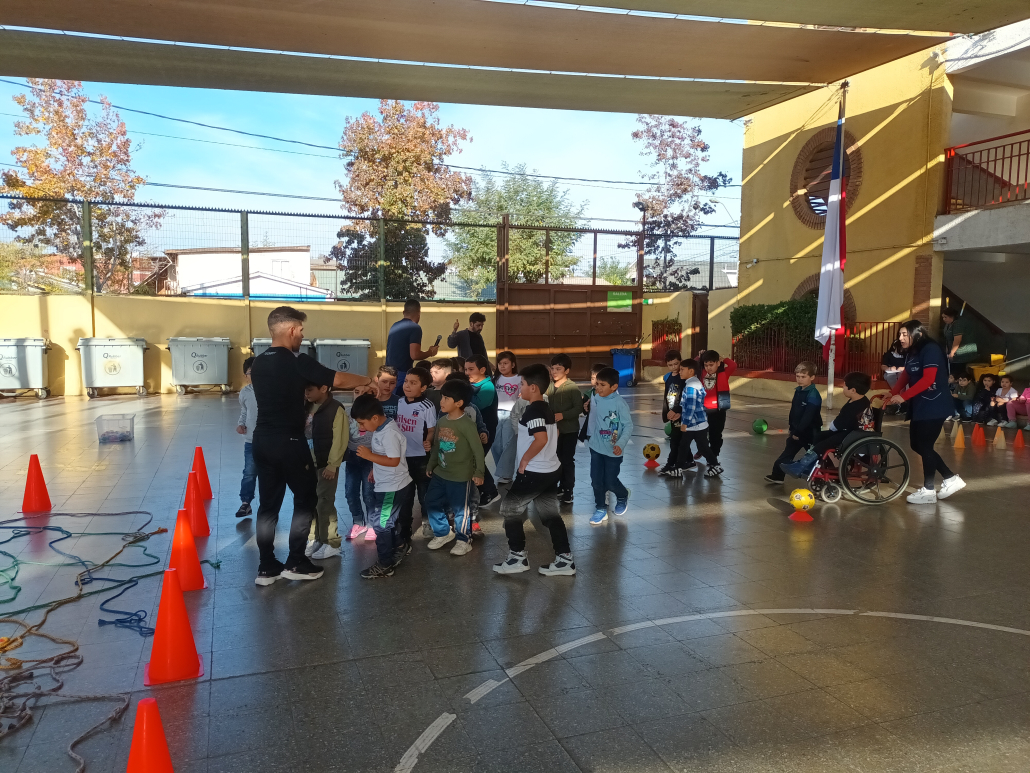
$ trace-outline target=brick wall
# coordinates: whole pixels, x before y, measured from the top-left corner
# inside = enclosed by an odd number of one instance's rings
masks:
[[[916,255],[915,263],[914,289],[912,307],[912,317],[926,323],[930,322],[931,291],[932,285],[932,255]]]

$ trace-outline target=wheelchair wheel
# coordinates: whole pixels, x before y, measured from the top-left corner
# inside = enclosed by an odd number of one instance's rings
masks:
[[[844,492],[851,498],[861,503],[877,505],[888,503],[904,493],[910,478],[910,467],[907,455],[897,443],[882,437],[869,437],[853,443],[844,451],[840,466],[840,482]]]
[[[834,503],[840,500],[842,495],[841,487],[836,484],[827,482],[821,489],[819,493],[820,498],[826,503]]]

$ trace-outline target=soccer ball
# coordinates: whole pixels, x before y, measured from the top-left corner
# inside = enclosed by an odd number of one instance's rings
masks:
[[[643,456],[649,460],[655,460],[659,458],[661,454],[661,449],[657,444],[649,443],[643,447]]]
[[[796,511],[808,511],[815,505],[815,498],[813,492],[807,489],[794,489],[789,496],[789,502]]]
[[[768,428],[767,422],[763,419],[757,419],[753,422],[752,427],[753,431],[757,434],[763,434]]]

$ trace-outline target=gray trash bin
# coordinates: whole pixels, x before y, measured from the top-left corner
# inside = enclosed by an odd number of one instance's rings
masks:
[[[251,344],[253,356],[257,356],[266,350],[271,346],[271,338],[253,338]],[[314,348],[310,340],[303,339],[299,352],[312,356],[314,355]]]
[[[368,376],[368,359],[370,344],[368,339],[320,339],[315,339],[316,358],[322,364],[334,370]]]
[[[173,337],[168,339],[172,362],[172,380],[179,395],[185,394],[189,386],[218,386],[223,394],[228,394],[231,390],[228,368],[228,353],[230,349],[230,338]]]
[[[143,353],[148,347],[144,338],[80,338],[76,347],[81,356],[83,383],[90,398],[97,396],[99,388],[127,387],[135,387],[137,395],[142,396],[147,394],[144,382]]]
[[[37,398],[44,399],[50,395],[48,380],[47,353],[50,349],[50,342],[43,338],[1,338],[0,343],[0,392],[34,391]]]

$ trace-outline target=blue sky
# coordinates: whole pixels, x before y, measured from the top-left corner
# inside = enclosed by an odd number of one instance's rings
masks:
[[[639,180],[645,162],[630,135],[635,125],[635,115],[449,104],[440,105],[440,121],[467,129],[473,140],[451,162],[469,166],[497,169],[503,161],[512,166],[522,163],[542,174],[615,180]],[[338,196],[333,181],[345,177],[342,162],[330,152],[298,147],[125,112],[121,114],[134,141],[142,145],[133,157],[136,170],[153,182],[329,197]],[[338,143],[346,117],[377,109],[376,100],[128,85],[85,83],[85,89],[92,98],[104,93],[116,105],[232,128],[333,146]],[[147,187],[139,199],[173,204],[330,213],[339,209],[332,203]],[[588,202],[586,214],[593,218],[634,219],[639,215],[632,207],[634,186],[561,183],[575,200]],[[724,171],[739,184],[743,123],[701,119],[703,136],[712,147],[706,173]],[[10,98],[21,89],[0,82],[0,162],[11,163],[10,150],[25,141],[13,135],[14,114],[21,112]],[[739,187],[718,191],[721,203],[706,222],[723,225],[739,219]],[[150,136],[154,134],[297,151],[316,155],[300,155]]]

